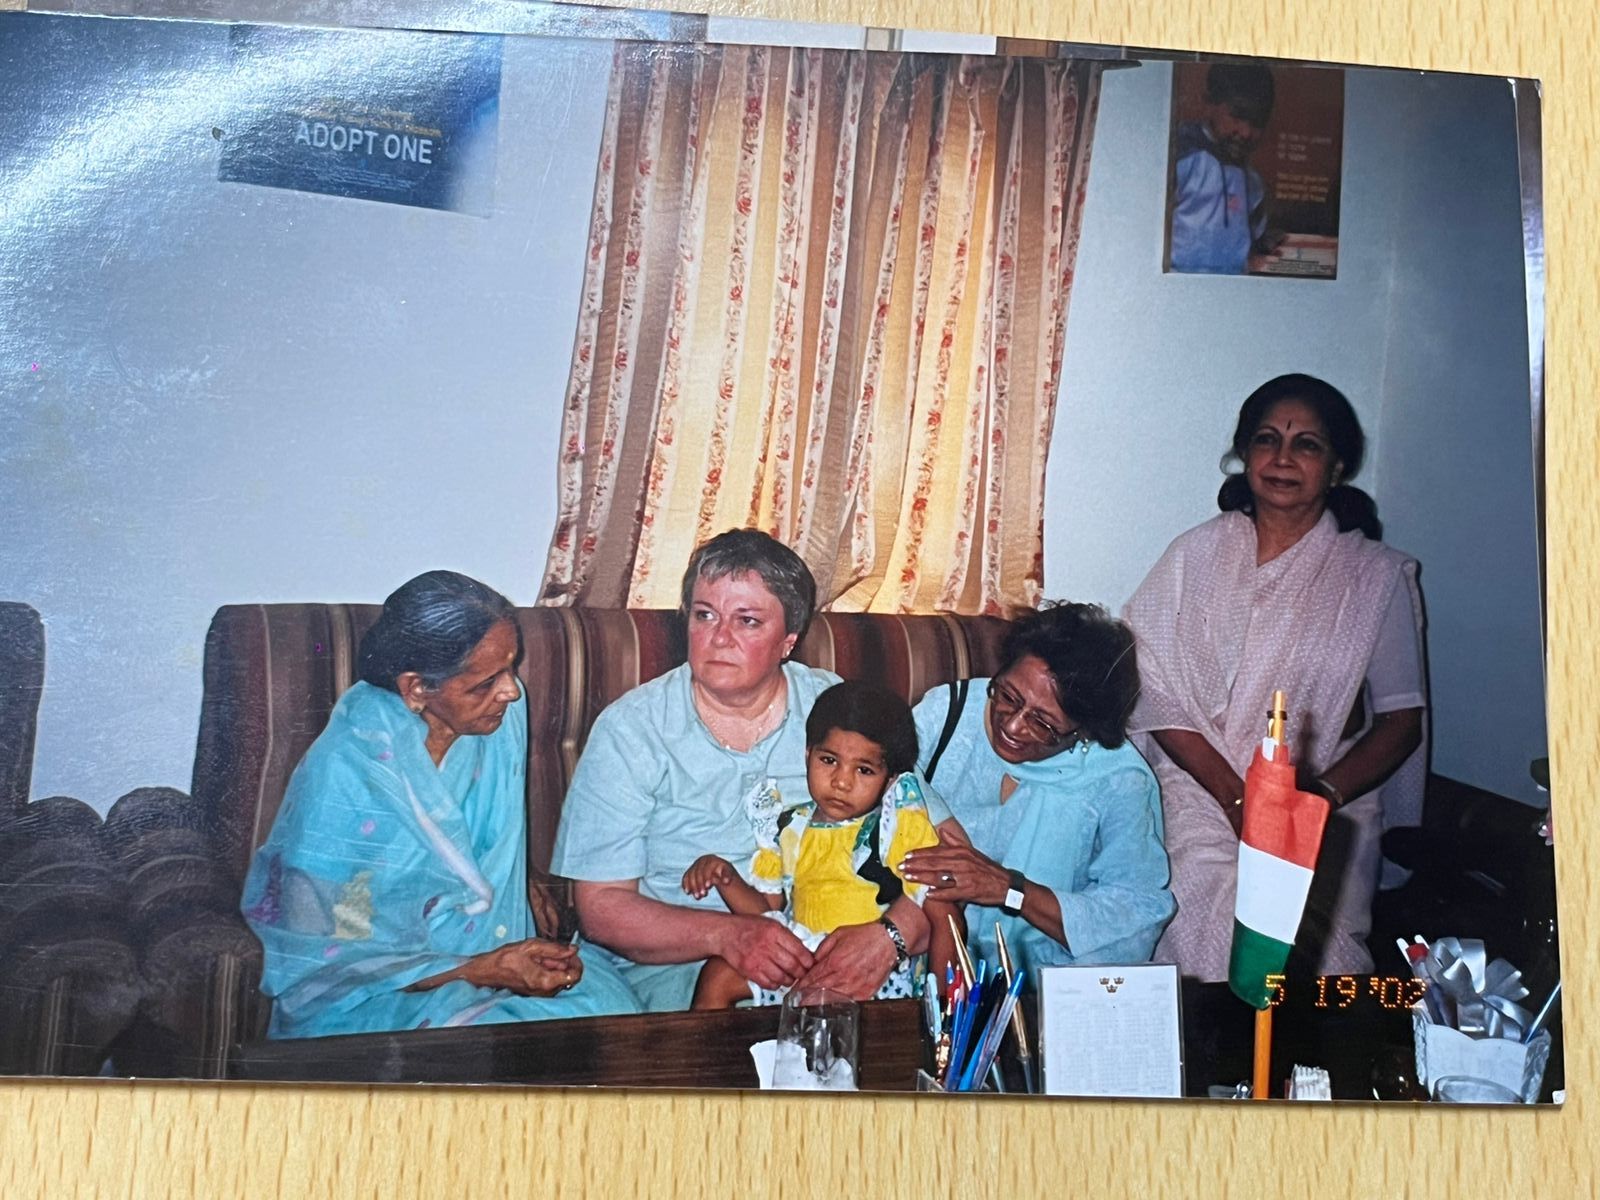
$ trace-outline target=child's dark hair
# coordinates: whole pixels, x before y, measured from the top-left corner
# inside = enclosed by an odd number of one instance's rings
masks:
[[[872,684],[847,680],[828,688],[816,700],[806,721],[806,740],[808,748],[819,745],[832,730],[855,733],[877,744],[882,750],[887,774],[893,776],[915,768],[918,750],[917,733],[910,706],[898,694]]]
[[[1206,100],[1211,103],[1230,106],[1240,110],[1237,115],[1248,115],[1257,125],[1264,125],[1270,117],[1275,105],[1275,86],[1271,69],[1261,64],[1249,63],[1215,63],[1208,70],[1206,80]]]

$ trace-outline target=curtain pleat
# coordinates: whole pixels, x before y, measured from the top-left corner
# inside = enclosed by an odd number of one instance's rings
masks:
[[[1001,612],[1038,602],[1042,577],[1043,489],[1100,68],[1062,60],[953,57],[758,47],[670,47],[621,44],[613,65],[558,458],[558,509],[541,598],[547,603],[670,608],[692,547],[729,526],[758,526],[796,548],[814,570],[822,597],[839,610]]]

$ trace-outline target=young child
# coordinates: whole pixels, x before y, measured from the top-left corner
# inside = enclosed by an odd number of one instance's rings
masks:
[[[713,854],[697,859],[683,877],[683,890],[699,898],[714,887],[730,911],[748,915],[768,914],[785,922],[810,950],[838,927],[875,922],[902,892],[922,904],[924,887],[902,879],[898,868],[907,852],[938,843],[914,769],[919,745],[910,708],[898,695],[868,684],[846,681],[827,689],[816,701],[806,723],[808,801],[787,810],[769,789],[749,806],[759,846],[748,868],[748,881],[727,861]],[[784,994],[750,983],[724,959],[712,958],[702,970],[692,1005],[696,1008],[727,1008],[752,995],[758,1004],[778,1003]],[[899,964],[877,993],[878,999],[913,996],[912,961]],[[946,923],[950,905],[928,900],[928,920]]]
[[[1275,88],[1271,69],[1261,65],[1218,63],[1208,70],[1203,119],[1182,124],[1177,128],[1171,201],[1170,262],[1173,271],[1226,274],[1244,274],[1251,254],[1270,253],[1283,237],[1268,228],[1267,199],[1262,177],[1249,163],[1260,143],[1275,105]]]

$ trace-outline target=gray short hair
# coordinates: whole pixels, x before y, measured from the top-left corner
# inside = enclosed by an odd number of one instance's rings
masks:
[[[816,585],[809,568],[794,551],[764,532],[753,529],[731,529],[702,544],[692,554],[682,581],[681,610],[687,616],[695,583],[701,580],[712,581],[731,575],[755,574],[780,603],[784,611],[786,633],[798,635],[803,633],[816,607]]]

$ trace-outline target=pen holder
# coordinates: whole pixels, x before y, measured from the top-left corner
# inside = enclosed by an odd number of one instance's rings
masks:
[[[1506,1038],[1473,1038],[1452,1027],[1431,1022],[1424,1008],[1419,1005],[1413,1008],[1413,1026],[1418,1083],[1431,1092],[1436,1081],[1441,1078],[1464,1076],[1491,1082],[1519,1096],[1523,1103],[1537,1103],[1551,1047],[1551,1034],[1544,1029],[1528,1043]]]
[[[919,1068],[916,1075],[916,1082],[915,1091],[921,1093],[931,1093],[955,1095],[974,1095],[982,1093],[996,1094],[992,1084],[986,1080],[982,1086],[965,1093],[950,1092],[944,1087],[928,1071]]]

